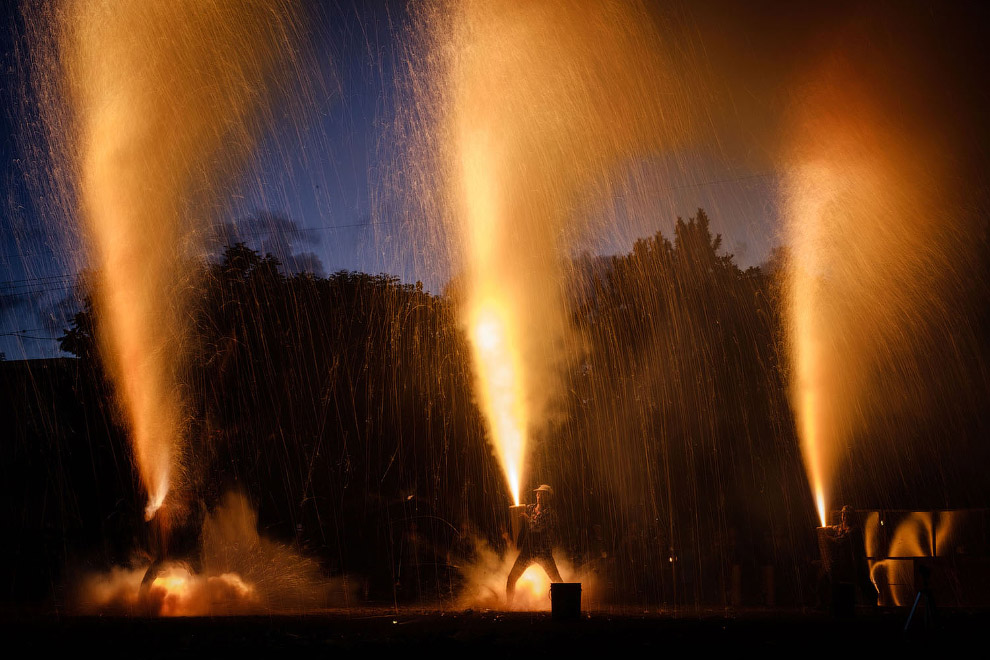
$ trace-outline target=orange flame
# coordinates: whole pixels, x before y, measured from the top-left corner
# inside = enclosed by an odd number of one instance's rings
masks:
[[[268,2],[244,2],[235,8],[192,0],[152,0],[118,3],[66,0],[58,4],[53,27],[58,37],[58,63],[70,109],[52,130],[70,132],[80,215],[99,285],[94,295],[101,347],[130,430],[137,470],[149,496],[144,515],[151,521],[183,472],[181,462],[186,412],[180,385],[187,356],[188,293],[197,284],[189,262],[203,254],[201,218],[208,216],[220,184],[237,172],[252,143],[253,114],[266,92],[273,66],[279,66],[291,10],[274,11]]]
[[[539,609],[549,609],[550,605],[549,594],[551,583],[550,579],[544,570],[536,565],[532,565],[525,571],[516,584],[516,594],[514,600],[515,609],[524,609],[528,610]]]
[[[456,243],[450,254],[462,269],[460,316],[471,342],[477,399],[514,502],[518,503],[529,436],[549,414],[561,386],[559,366],[578,346],[568,311],[569,253],[595,221],[575,211],[574,200],[602,194],[601,185],[619,176],[627,161],[674,141],[671,97],[675,96],[665,44],[644,3],[560,0],[526,4],[511,0],[439,0],[422,3],[430,51],[427,83],[418,89],[425,114],[438,123],[424,131],[424,154],[436,151],[438,172],[445,184],[440,205]],[[423,197],[432,205],[432,192]]]
[[[504,471],[510,492],[516,505],[520,504],[520,477],[526,446],[526,414],[521,377],[521,359],[512,337],[507,306],[501,305],[493,298],[489,298],[480,305],[474,315],[472,339],[480,400],[488,421],[492,442]]]

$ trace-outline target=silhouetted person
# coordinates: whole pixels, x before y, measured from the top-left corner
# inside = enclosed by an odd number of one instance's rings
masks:
[[[511,607],[515,591],[516,582],[531,564],[536,563],[540,565],[554,583],[563,582],[552,555],[552,548],[556,540],[557,523],[556,512],[552,504],[553,491],[550,486],[544,484],[535,489],[537,501],[535,505],[528,505],[524,514],[525,526],[521,534],[522,540],[520,553],[512,567],[508,576],[506,588],[507,607]]]
[[[871,605],[877,606],[878,593],[870,577],[868,561],[866,557],[864,533],[857,514],[848,504],[841,508],[840,524],[827,528],[833,547],[834,566],[831,571],[832,584],[842,582],[855,584],[861,592],[864,599]]]
[[[180,563],[186,565],[192,573],[198,573],[201,569],[201,535],[206,513],[206,504],[190,491],[179,491],[173,490],[149,525],[150,537],[149,541],[153,560],[146,572],[141,585],[142,591],[146,591],[169,563]]]

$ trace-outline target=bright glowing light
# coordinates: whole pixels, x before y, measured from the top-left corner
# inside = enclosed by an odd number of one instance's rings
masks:
[[[947,144],[908,130],[911,123],[899,123],[889,94],[879,93],[875,84],[867,84],[857,63],[842,56],[824,58],[808,75],[809,82],[792,108],[783,187],[787,240],[787,311],[792,401],[811,493],[823,519],[831,485],[851,444],[871,434],[865,428],[883,426],[892,401],[905,397],[897,406],[910,407],[907,400],[917,397],[918,355],[928,355],[934,331],[942,337],[941,321],[948,313],[940,296],[955,288],[959,270],[954,260],[961,248],[958,229],[941,218],[950,200],[953,155]]]
[[[515,601],[517,609],[545,609],[550,605],[549,594],[551,582],[545,571],[536,565],[531,565],[523,574],[517,582]]]
[[[817,490],[816,501],[822,528],[827,525],[826,516],[826,505],[823,492],[819,489]]]
[[[51,109],[51,130],[70,142],[79,215],[97,282],[93,293],[101,350],[129,428],[137,471],[147,492],[146,519],[154,518],[180,474],[186,413],[180,383],[187,356],[188,296],[197,283],[190,261],[203,256],[201,219],[209,216],[214,196],[239,168],[252,143],[253,113],[265,94],[272,67],[279,65],[290,10],[275,11],[268,3],[240,3],[236,8],[193,0],[148,0],[140,2],[59,2],[52,31],[59,36],[57,74],[67,93],[51,96],[67,103],[67,110]]]
[[[89,576],[84,583],[82,608],[85,613],[100,614],[110,612],[162,616],[201,616],[256,612],[262,611],[263,601],[254,585],[245,581],[238,573],[227,572],[216,575],[199,575],[191,572],[185,564],[168,564],[147,586],[141,583],[148,567],[133,569],[115,569],[109,573]]]
[[[190,573],[184,568],[175,568],[155,578],[152,583],[152,588],[156,588],[163,589],[168,596],[181,598],[185,596],[188,590],[191,577]]]
[[[251,606],[256,596],[254,588],[248,584],[236,573],[224,573],[220,575],[208,576],[195,575],[183,566],[172,566],[152,581],[147,598],[152,602],[161,604],[159,614],[163,616],[195,616],[223,611],[226,609]]]
[[[149,493],[149,498],[145,510],[145,520],[149,521],[153,519],[155,515],[161,507],[168,492],[169,484],[166,471],[165,478],[158,480],[159,486],[157,491]]]
[[[516,345],[511,338],[507,306],[493,297],[484,301],[475,312],[471,335],[479,398],[489,424],[490,438],[504,472],[515,505],[520,503],[520,476],[526,448],[526,418],[524,387],[521,377],[521,362]]]
[[[579,346],[568,308],[571,249],[597,221],[577,209],[623,172],[626,163],[679,140],[694,110],[677,120],[679,105],[664,39],[643,3],[560,0],[532,3],[509,0],[441,0],[430,6],[427,39],[431,46],[429,84],[418,87],[425,116],[431,116],[416,163],[428,153],[439,158],[425,173],[443,176],[442,209],[456,247],[451,254],[459,268],[459,315],[471,343],[476,396],[514,501],[519,502],[529,435],[539,428],[560,394],[560,366]]]

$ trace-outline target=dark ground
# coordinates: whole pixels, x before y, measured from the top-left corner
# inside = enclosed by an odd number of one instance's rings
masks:
[[[586,613],[578,623],[553,622],[549,613],[449,612],[418,610],[377,610],[336,611],[302,616],[268,616],[166,619],[40,616],[7,611],[0,626],[6,648],[20,649],[36,657],[50,657],[53,652],[76,654],[92,651],[103,657],[215,657],[219,654],[253,655],[292,652],[321,657],[346,651],[454,652],[475,655],[519,651],[602,653],[629,650],[662,654],[708,650],[769,652],[777,650],[807,656],[859,654],[866,650],[877,652],[931,651],[943,658],[948,650],[975,650],[984,647],[988,612],[964,611],[941,612],[937,629],[903,634],[902,629],[908,613],[905,609],[859,613],[854,619],[838,620],[818,612],[762,611],[674,614]]]

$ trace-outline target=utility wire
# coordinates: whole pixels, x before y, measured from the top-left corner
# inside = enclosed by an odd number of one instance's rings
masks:
[[[41,337],[27,334],[23,332],[13,332],[11,333],[0,333],[0,337],[11,337],[29,339],[41,341],[60,341],[62,337]]]

